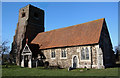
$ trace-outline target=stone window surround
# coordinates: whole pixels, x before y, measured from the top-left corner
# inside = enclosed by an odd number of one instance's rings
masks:
[[[81,51],[81,60],[86,60],[86,52],[84,48],[82,48]]]
[[[80,61],[91,61],[90,57],[91,59],[91,51],[90,46],[84,46],[82,47],[80,47],[80,54],[79,52],[80,56]],[[81,59],[81,52],[82,48],[84,48],[84,51],[87,47],[89,51],[89,59],[85,60],[87,59]],[[86,53],[85,52],[85,54],[86,54]]]
[[[67,59],[67,48],[62,48],[64,49],[60,49],[60,59]],[[61,54],[62,56],[62,50],[65,50],[66,52],[66,57],[62,57]]]
[[[50,57],[51,59],[55,59],[56,57],[56,50],[55,49],[50,49]],[[52,57],[51,53],[52,55],[52,50],[54,50],[55,54],[55,57]]]
[[[80,58],[77,59],[80,59],[80,61],[90,61],[91,59],[91,50],[90,46],[83,46],[81,47],[77,47],[77,49],[80,49],[80,53],[79,51]],[[81,50],[82,48],[86,49],[87,47],[89,51],[89,59],[87,60],[82,60],[81,57]],[[58,49],[50,49],[50,58],[52,59],[56,59],[56,51]],[[60,48],[60,54],[59,52],[60,56],[59,54],[60,59],[67,59],[67,48],[65,48],[63,49],[66,49],[66,57],[62,57],[61,55],[61,51],[63,48]],[[55,58],[52,58],[51,55],[52,50],[54,50],[55,52]],[[76,51],[77,51],[77,50],[76,49]]]

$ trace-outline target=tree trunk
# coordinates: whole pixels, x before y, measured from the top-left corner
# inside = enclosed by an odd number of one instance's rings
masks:
[[[3,52],[2,55],[2,66],[4,63],[3,56]]]

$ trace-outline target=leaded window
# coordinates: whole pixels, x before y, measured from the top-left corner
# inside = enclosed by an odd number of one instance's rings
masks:
[[[84,48],[82,48],[81,53],[81,60],[85,60],[85,52]]]
[[[85,50],[84,48],[82,48],[81,53],[81,60],[89,60],[89,50],[86,46]]]
[[[87,47],[86,48],[86,60],[90,59],[89,58],[89,51]]]

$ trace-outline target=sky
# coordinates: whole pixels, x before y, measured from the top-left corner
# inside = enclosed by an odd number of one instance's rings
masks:
[[[113,46],[113,48],[118,45],[118,3],[116,2],[2,2],[2,41],[7,40],[10,42],[10,47],[13,40],[13,36],[15,35],[15,30],[17,26],[18,19],[19,9],[26,6],[26,5],[30,4],[44,10],[45,12],[45,31],[49,31],[55,29],[66,27],[70,26],[87,22],[95,20],[102,18],[105,18],[107,25],[110,36]]]
[[[0,0],[3,2],[118,2],[120,0]]]

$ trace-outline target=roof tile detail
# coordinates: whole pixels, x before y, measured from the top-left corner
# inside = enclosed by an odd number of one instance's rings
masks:
[[[72,46],[81,45],[85,45],[99,43],[100,36],[103,24],[103,22],[106,20],[103,18],[101,19],[100,19],[92,21],[89,22],[76,25],[63,28],[53,30],[45,32],[39,33],[34,39],[31,43],[34,44],[39,44],[40,48],[40,49],[44,49],[58,47]]]

